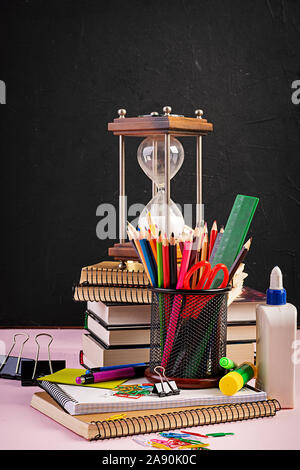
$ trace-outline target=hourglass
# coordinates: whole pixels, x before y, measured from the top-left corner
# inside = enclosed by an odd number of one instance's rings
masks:
[[[138,259],[136,254],[130,243],[126,242],[126,227],[127,217],[126,210],[125,173],[125,137],[131,136],[145,138],[138,147],[137,156],[138,162],[145,173],[152,181],[152,199],[146,205],[139,218],[139,226],[143,228],[148,225],[146,219],[149,212],[153,221],[163,233],[169,236],[173,231],[175,236],[183,232],[184,220],[181,212],[170,196],[170,181],[180,169],[184,160],[184,149],[178,138],[183,137],[196,137],[196,224],[201,224],[203,220],[202,211],[202,136],[206,135],[212,131],[213,127],[203,116],[203,110],[195,110],[196,117],[194,118],[171,114],[172,108],[165,105],[162,115],[155,111],[147,115],[126,118],[126,109],[118,110],[119,117],[112,122],[108,124],[108,130],[119,137],[119,242],[109,249],[108,254],[119,260]]]
[[[154,135],[145,139],[140,145],[137,152],[137,158],[140,165],[144,172],[152,181],[152,187],[153,197],[150,202],[146,205],[139,218],[139,227],[146,227],[148,224],[147,219],[149,211],[153,222],[156,225],[158,230],[169,235],[173,232],[176,238],[184,231],[184,220],[181,212],[175,203],[170,199],[166,207],[165,194],[165,143],[164,136],[160,135]],[[170,181],[182,166],[184,159],[184,150],[182,145],[179,140],[171,135],[170,140],[169,167]]]

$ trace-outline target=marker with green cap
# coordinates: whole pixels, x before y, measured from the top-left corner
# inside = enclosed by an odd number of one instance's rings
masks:
[[[222,357],[219,362],[220,366],[225,369],[234,369],[238,366],[232,360],[227,357]]]

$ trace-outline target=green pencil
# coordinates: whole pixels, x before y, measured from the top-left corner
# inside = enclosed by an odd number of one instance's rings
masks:
[[[164,283],[163,280],[163,263],[162,244],[162,236],[160,232],[156,243],[157,249],[157,260],[158,280],[158,288],[163,288]]]

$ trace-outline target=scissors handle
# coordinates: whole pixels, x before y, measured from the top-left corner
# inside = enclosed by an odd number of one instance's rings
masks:
[[[228,269],[225,264],[219,263],[214,266],[214,267],[210,272],[207,280],[205,284],[205,289],[209,289],[210,288],[213,281],[219,271],[223,271],[223,280],[220,285],[215,288],[223,288],[227,286],[229,279],[229,274]]]
[[[209,261],[200,261],[193,266],[187,273],[184,279],[183,289],[191,290],[190,283],[190,279],[193,274],[198,270],[202,270],[201,276],[195,288],[196,290],[205,289],[209,289],[214,279],[219,271],[223,271],[224,277],[223,275],[223,280],[217,288],[223,288],[227,286],[229,279],[229,273],[226,265],[219,263],[212,270]]]
[[[197,271],[203,269],[201,276],[196,286],[195,287],[196,290],[199,290],[203,288],[203,285],[206,279],[209,275],[209,274],[211,267],[210,263],[207,261],[201,261],[197,263],[186,273],[184,280],[183,288],[186,289],[190,290],[191,289],[190,284],[190,279],[193,274]]]

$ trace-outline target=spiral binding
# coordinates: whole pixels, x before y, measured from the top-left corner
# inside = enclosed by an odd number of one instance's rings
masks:
[[[115,285],[104,286],[85,284],[87,285],[77,285],[73,286],[73,299],[80,302],[84,301],[112,303],[123,303],[146,304],[151,304],[152,293],[146,288],[131,286],[126,287],[122,286],[113,286]]]
[[[94,285],[109,286],[117,286],[130,287],[134,286],[139,287],[145,287],[149,285],[149,281],[145,272],[141,271],[132,271],[109,268],[103,268],[99,269],[91,268],[85,268],[84,272],[86,276],[86,280],[84,284]]]
[[[90,423],[96,425],[98,433],[90,440],[96,440],[157,432],[197,426],[216,424],[252,419],[275,416],[277,411],[281,409],[280,403],[275,399],[271,399],[262,401],[207,407],[175,412],[157,414],[157,415],[142,416],[130,418],[125,418],[113,421],[93,421]]]

